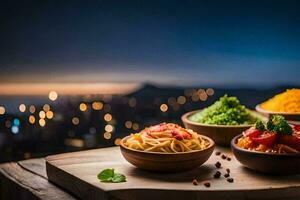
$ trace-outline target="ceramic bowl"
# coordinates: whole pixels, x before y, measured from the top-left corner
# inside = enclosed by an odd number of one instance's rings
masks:
[[[172,153],[148,152],[137,150],[131,149],[125,146],[124,143],[130,136],[127,136],[121,140],[120,145],[121,152],[125,159],[130,163],[138,168],[150,171],[163,172],[179,172],[189,170],[196,168],[200,166],[207,161],[213,152],[215,145],[214,141],[208,137],[202,136],[205,140],[209,141],[209,146],[202,150],[190,151],[192,152]]]
[[[291,121],[300,121],[300,113],[294,113],[278,112],[274,112],[265,110],[259,105],[258,104],[255,108],[258,112],[264,115],[269,118],[270,117],[273,115],[282,115],[286,120]]]
[[[234,138],[231,143],[231,148],[234,155],[239,162],[244,166],[250,169],[260,172],[270,174],[279,175],[283,175],[300,174],[300,153],[279,154],[275,153],[267,153],[249,150],[241,148],[236,145],[239,138],[242,137],[242,133]]]
[[[200,134],[203,135],[207,136],[214,140],[216,144],[223,146],[230,146],[231,140],[237,135],[238,135],[245,130],[253,126],[253,124],[247,125],[212,125],[195,122],[189,120],[189,117],[194,114],[201,111],[202,110],[195,110],[197,111],[192,111],[185,114],[181,117],[181,119],[186,129],[191,129]],[[254,111],[250,111],[252,115],[257,116],[265,120],[265,117]]]

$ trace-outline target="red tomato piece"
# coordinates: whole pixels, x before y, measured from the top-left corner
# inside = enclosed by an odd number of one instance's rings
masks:
[[[180,133],[183,137],[185,139],[191,139],[191,134],[185,131],[180,131]]]
[[[178,140],[182,140],[183,138],[183,136],[179,134],[179,132],[175,130],[174,130],[170,133],[172,133],[172,136]]]
[[[255,127],[252,127],[248,129],[243,132],[243,136],[246,137],[252,138],[256,138],[260,135],[264,133],[263,132],[259,130],[255,129]]]
[[[254,142],[268,146],[271,146],[274,142],[276,138],[277,134],[268,132],[264,132],[263,134],[258,136],[259,137],[254,137],[250,139],[254,141]]]
[[[173,137],[177,139],[178,140],[186,139],[190,139],[191,138],[191,134],[188,134],[190,133],[184,131],[172,130],[172,132],[171,132]]]

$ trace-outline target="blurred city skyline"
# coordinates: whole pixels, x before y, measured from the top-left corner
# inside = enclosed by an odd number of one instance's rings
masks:
[[[163,1],[82,1],[42,1],[31,0],[24,2],[12,1],[1,4],[0,21],[1,26],[0,37],[0,83],[100,83],[104,82],[117,83],[151,83],[175,85],[244,86],[254,86],[299,85],[300,63],[300,3],[296,1],[220,1]]]

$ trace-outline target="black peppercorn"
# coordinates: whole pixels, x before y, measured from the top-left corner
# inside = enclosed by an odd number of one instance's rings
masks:
[[[219,161],[215,163],[215,165],[218,169],[219,168],[221,167],[221,163]]]
[[[210,187],[212,185],[208,182],[204,182],[204,186],[206,187]]]
[[[233,178],[227,178],[227,181],[231,183],[235,181],[234,180]]]
[[[221,173],[222,172],[218,171],[214,174],[214,178],[220,178],[221,174]]]
[[[193,184],[194,185],[198,185],[198,181],[195,179],[194,178],[192,182]]]

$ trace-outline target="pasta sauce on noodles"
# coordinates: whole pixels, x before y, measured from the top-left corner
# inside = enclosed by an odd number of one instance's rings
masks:
[[[151,126],[146,128],[139,133],[131,134],[129,138],[125,142],[124,140],[124,145],[132,149],[150,152],[175,153],[182,152],[188,152],[205,149],[209,146],[209,141],[203,138],[195,132],[189,129],[186,129],[176,124],[172,123],[162,123],[157,125]]]

